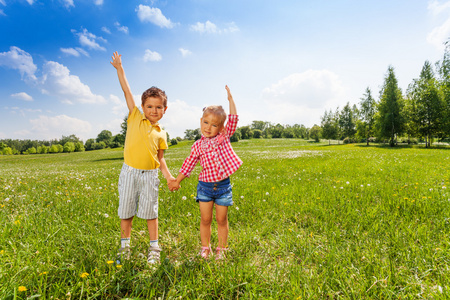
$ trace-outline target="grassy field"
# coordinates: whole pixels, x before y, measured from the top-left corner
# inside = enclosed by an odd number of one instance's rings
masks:
[[[186,179],[178,192],[169,192],[163,180],[160,189],[160,243],[163,249],[161,264],[155,267],[147,266],[145,257],[149,241],[144,221],[135,219],[132,235],[132,259],[119,267],[113,264],[119,244],[119,220],[116,213],[118,204],[117,180],[124,157],[120,150],[102,150],[90,152],[52,155],[0,156],[0,299],[134,299],[157,298],[228,299],[232,298],[253,299],[444,299],[450,297],[450,149],[394,148],[358,145],[322,145],[299,140],[242,140],[232,145],[245,164],[232,177],[235,205],[229,209],[230,234],[228,259],[224,262],[204,261],[196,257],[200,246],[198,206],[194,200],[199,166],[191,179]],[[190,144],[183,143],[165,151],[170,170],[175,174],[190,151]],[[213,228],[213,246],[218,242]]]

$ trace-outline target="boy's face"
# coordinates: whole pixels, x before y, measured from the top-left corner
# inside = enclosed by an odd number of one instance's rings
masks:
[[[143,112],[146,118],[153,124],[157,123],[163,116],[167,108],[168,107],[165,107],[162,99],[155,97],[148,97],[145,101],[144,105],[142,105]]]
[[[220,118],[216,116],[213,114],[208,114],[202,117],[201,120],[201,132],[205,137],[209,138],[214,137],[219,134],[219,133],[222,129],[223,126],[220,123]]]

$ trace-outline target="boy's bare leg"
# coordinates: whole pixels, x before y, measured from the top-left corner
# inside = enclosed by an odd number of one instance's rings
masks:
[[[218,229],[218,247],[221,248],[226,248],[227,246],[227,241],[229,229],[227,216],[228,208],[227,206],[215,205],[216,211],[216,218]]]
[[[213,207],[214,203],[213,201],[207,202],[201,202],[200,200],[199,205],[200,209],[201,217],[200,229],[201,243],[203,247],[209,247],[210,243],[211,233],[211,227],[212,219]]]
[[[121,226],[121,238],[130,238],[131,234],[132,224],[133,217],[132,217],[128,219],[121,219],[120,228]]]
[[[157,218],[155,219],[148,219],[147,221],[147,225],[149,233],[150,241],[154,241],[158,240],[158,220]]]

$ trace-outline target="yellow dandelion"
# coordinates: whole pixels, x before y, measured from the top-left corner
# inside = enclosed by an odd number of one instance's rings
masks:
[[[122,267],[122,265],[116,265],[116,268],[121,269]]]
[[[23,292],[27,291],[27,288],[24,286],[19,286],[18,289],[19,292]]]
[[[85,272],[80,275],[81,278],[86,278],[88,275],[89,277],[89,273]]]
[[[40,272],[39,276],[45,275],[49,273],[45,271],[41,273]]]
[[[106,262],[108,263],[107,264],[111,265],[112,264],[115,262],[110,260]]]
[[[20,225],[20,220],[17,220],[15,221],[14,222],[15,225]]]
[[[2,255],[6,252],[4,250],[0,250],[0,254]]]

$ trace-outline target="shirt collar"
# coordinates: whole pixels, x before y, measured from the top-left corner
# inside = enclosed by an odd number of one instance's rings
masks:
[[[159,123],[158,122],[154,124],[153,124],[146,118],[144,114],[142,114],[142,119],[143,121],[147,121],[150,126],[155,128],[158,129],[159,132],[161,129],[161,127]]]

